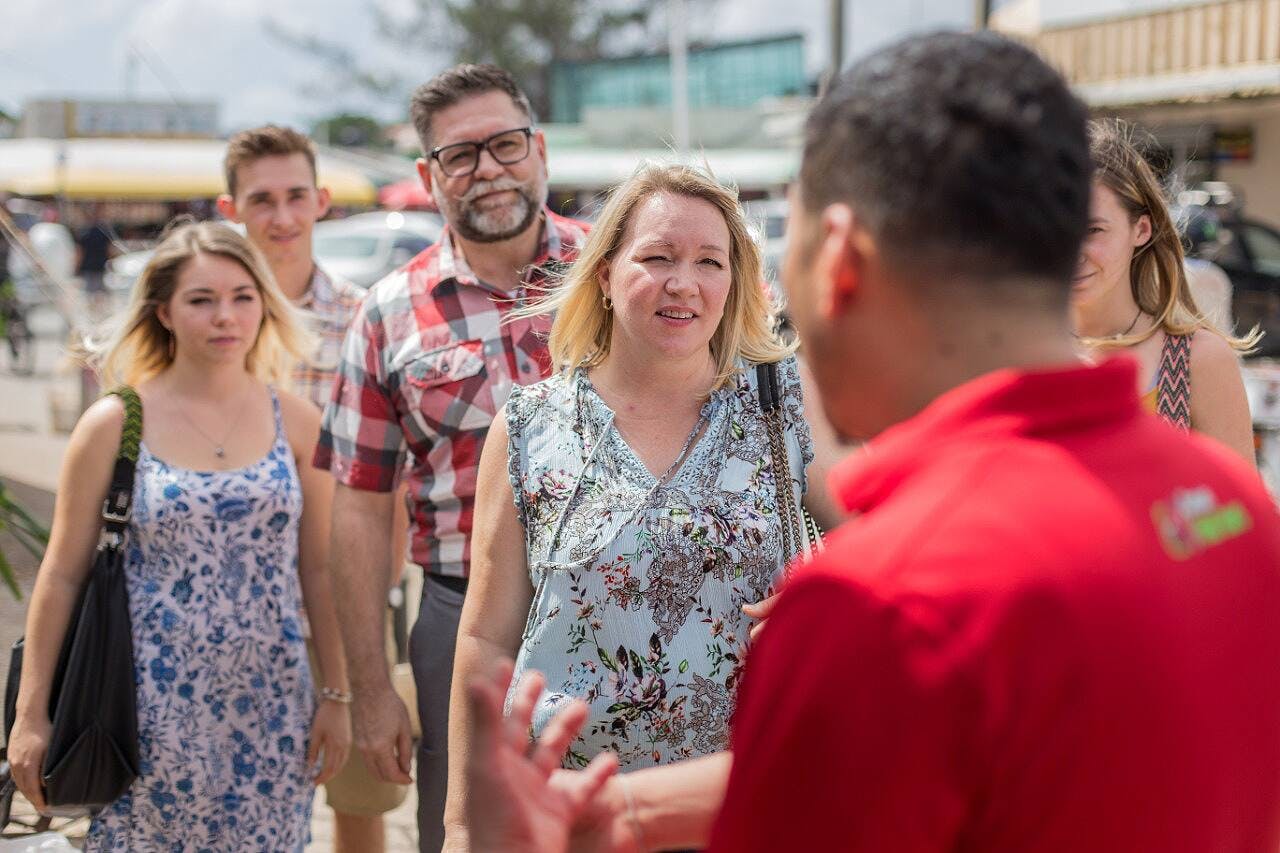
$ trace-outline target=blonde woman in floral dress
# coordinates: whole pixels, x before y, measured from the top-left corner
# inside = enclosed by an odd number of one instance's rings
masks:
[[[625,772],[723,752],[752,624],[741,609],[768,596],[786,564],[775,477],[785,477],[798,507],[812,453],[793,355],[775,335],[772,309],[760,284],[760,258],[733,194],[696,168],[648,166],[615,191],[566,281],[540,307],[555,314],[549,345],[558,372],[538,385],[515,389],[492,429],[480,462],[470,584],[459,631],[450,719],[450,780],[446,850],[466,850],[464,771],[472,733],[463,686],[495,658],[515,656],[517,673],[536,670],[547,675],[533,718],[536,735],[562,704],[579,697],[591,707],[588,723],[565,757],[566,767],[583,766],[603,751],[615,752]],[[778,362],[786,460],[773,457],[758,394],[756,364]]]

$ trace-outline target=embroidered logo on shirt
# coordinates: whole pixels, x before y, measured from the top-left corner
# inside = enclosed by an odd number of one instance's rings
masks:
[[[1151,516],[1165,551],[1174,559],[1183,560],[1218,544],[1238,537],[1252,529],[1252,519],[1246,507],[1238,500],[1221,505],[1208,485],[1194,488],[1176,490],[1168,500],[1158,501],[1151,507]]]

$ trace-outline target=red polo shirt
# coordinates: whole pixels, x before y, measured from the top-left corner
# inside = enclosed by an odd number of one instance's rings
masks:
[[[787,590],[749,661],[733,733],[735,761],[725,806],[714,831],[715,851],[957,851],[1273,853],[1280,849],[1280,519],[1255,474],[1216,443],[1182,433],[1139,411],[1133,362],[1121,358],[1101,366],[1040,373],[996,372],[952,391],[914,418],[886,432],[832,477],[847,508],[863,513],[830,536],[827,549]]]

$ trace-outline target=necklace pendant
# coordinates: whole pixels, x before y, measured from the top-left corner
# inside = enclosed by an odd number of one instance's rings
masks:
[[[214,451],[216,457],[222,460],[225,456],[225,449],[221,446],[215,446]]]

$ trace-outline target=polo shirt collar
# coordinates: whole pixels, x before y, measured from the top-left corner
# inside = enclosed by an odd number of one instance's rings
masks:
[[[1075,366],[1035,371],[999,370],[977,378],[938,397],[917,415],[886,430],[833,470],[828,481],[832,491],[848,511],[865,512],[879,504],[916,471],[928,465],[939,449],[977,440],[1053,435],[1080,431],[1090,427],[1123,421],[1141,413],[1137,391],[1137,363],[1127,356],[1118,356],[1095,366]]]
[[[481,282],[470,267],[464,255],[453,243],[452,230],[446,223],[439,242],[440,248],[438,259],[441,281],[452,279],[460,284],[476,286],[488,286]],[[562,241],[549,209],[544,206],[541,215],[539,247],[530,268],[537,268],[551,261],[563,261],[564,249]]]

